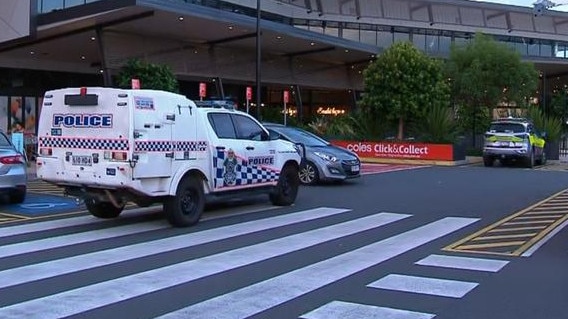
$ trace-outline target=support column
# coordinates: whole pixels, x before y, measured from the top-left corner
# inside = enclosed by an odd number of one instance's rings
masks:
[[[105,87],[111,87],[112,85],[112,77],[110,73],[110,70],[107,65],[103,39],[103,34],[102,29],[100,26],[96,28],[96,35],[98,47],[99,54],[101,62],[101,68],[103,71],[103,82]]]

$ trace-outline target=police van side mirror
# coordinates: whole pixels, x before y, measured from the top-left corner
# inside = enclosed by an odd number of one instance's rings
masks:
[[[269,131],[268,140],[276,140],[280,139],[281,135],[278,133],[274,131]]]

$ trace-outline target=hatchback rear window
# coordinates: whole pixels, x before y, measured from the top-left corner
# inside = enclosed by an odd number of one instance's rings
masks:
[[[3,133],[0,133],[0,147],[11,147],[12,145],[10,141],[7,136]]]

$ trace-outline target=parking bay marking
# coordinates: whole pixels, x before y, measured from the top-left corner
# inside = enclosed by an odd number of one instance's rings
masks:
[[[555,194],[533,205],[494,223],[462,239],[443,248],[444,251],[457,252],[478,253],[509,256],[529,256],[563,227],[568,226],[568,188]]]

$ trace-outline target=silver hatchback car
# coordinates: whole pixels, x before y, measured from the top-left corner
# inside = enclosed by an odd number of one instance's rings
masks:
[[[6,134],[0,131],[0,194],[8,196],[9,202],[14,204],[21,203],[25,200],[27,188],[27,165],[25,156],[18,152]]]
[[[359,157],[354,153],[344,148],[333,145],[329,142],[314,134],[299,128],[270,123],[264,123],[264,126],[270,131],[274,132],[284,139],[297,144],[305,145],[306,159],[299,171],[299,178],[302,184],[310,185],[325,181],[330,182],[336,181],[337,182],[360,177],[361,163]]]

